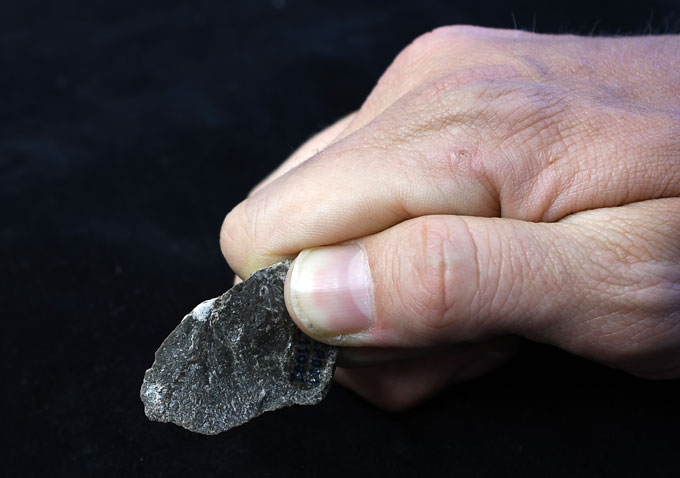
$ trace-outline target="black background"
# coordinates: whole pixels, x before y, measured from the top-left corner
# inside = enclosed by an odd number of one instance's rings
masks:
[[[526,344],[516,360],[485,378],[450,389],[426,404],[402,415],[382,412],[337,385],[318,407],[296,407],[269,414],[217,437],[205,437],[146,419],[138,395],[143,373],[162,339],[195,304],[228,289],[233,278],[219,251],[218,233],[222,218],[263,176],[311,134],[359,106],[391,59],[416,36],[439,25],[459,23],[587,34],[675,31],[678,25],[677,2],[661,2],[443,2],[193,1],[61,1],[55,2],[9,1],[0,2],[0,295],[2,315],[2,473],[11,476],[360,476],[378,473],[393,476],[680,476],[680,382],[646,382],[541,346]]]

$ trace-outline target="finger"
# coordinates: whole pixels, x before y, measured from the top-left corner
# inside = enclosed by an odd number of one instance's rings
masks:
[[[388,153],[384,146],[376,147],[370,133],[363,130],[340,140],[269,184],[235,207],[226,217],[221,230],[220,242],[224,255],[234,271],[243,277],[248,277],[252,272],[314,245],[326,245],[378,232],[411,217],[433,214],[461,214],[481,216],[498,216],[499,206],[494,188],[472,163],[477,161],[475,145],[468,137],[453,153],[443,144],[444,140],[432,140],[428,145],[414,144],[395,146],[394,153]],[[423,154],[430,157],[421,160]]]
[[[648,350],[661,350],[676,355],[680,346],[680,199],[665,199],[617,208],[582,213],[560,223],[532,223],[508,219],[443,216],[416,218],[351,244],[304,250],[297,258],[289,271],[285,289],[288,308],[297,324],[313,337],[331,343],[359,346],[422,347],[449,343],[481,341],[499,335],[516,334],[553,344],[605,362],[622,364],[627,359],[638,359]]]
[[[408,360],[403,360],[360,368],[337,368],[334,377],[337,382],[350,389],[374,404],[388,410],[398,411],[413,407],[431,397],[447,386],[476,378],[496,368],[506,362],[515,352],[514,342],[510,341],[503,344],[479,344],[461,349],[442,350],[425,356]]]
[[[589,126],[572,118],[575,113],[550,95],[538,101],[526,91],[509,95],[488,84],[471,84],[440,95],[427,89],[417,93],[430,99],[403,98],[367,126],[343,138],[281,176],[235,207],[226,217],[221,232],[221,248],[234,271],[247,277],[254,271],[309,247],[332,244],[375,233],[412,217],[441,214],[506,217],[531,221],[554,221],[578,211],[619,205],[652,198],[680,195],[680,163],[677,158],[676,124],[658,121],[643,111],[620,118],[627,138],[616,139],[624,132],[603,113],[589,115],[597,134],[586,133]]]
[[[254,187],[250,194],[253,194],[298,165],[316,154],[324,150],[342,136],[344,132],[355,116],[357,112],[353,112],[340,119],[330,126],[326,128],[309,139],[296,150],[281,164],[263,180]]]

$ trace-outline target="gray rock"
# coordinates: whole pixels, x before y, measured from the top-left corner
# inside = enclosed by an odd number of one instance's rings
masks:
[[[140,394],[147,416],[152,420],[174,423],[195,432],[207,434],[216,434],[241,424],[265,412],[296,404],[316,404],[324,398],[330,386],[338,349],[314,341],[301,332],[289,316],[284,302],[283,283],[291,261],[285,261],[257,272],[219,297],[203,302],[187,315],[157,350],[152,367],[146,371]]]

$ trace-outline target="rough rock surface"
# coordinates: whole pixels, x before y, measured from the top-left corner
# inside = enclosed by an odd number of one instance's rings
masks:
[[[140,394],[147,416],[153,420],[173,423],[199,433],[216,434],[241,424],[265,412],[295,404],[316,404],[324,398],[330,386],[338,349],[314,341],[301,332],[289,316],[284,303],[283,283],[291,261],[285,261],[257,272],[219,297],[203,302],[187,315],[157,350],[152,367],[146,371]]]

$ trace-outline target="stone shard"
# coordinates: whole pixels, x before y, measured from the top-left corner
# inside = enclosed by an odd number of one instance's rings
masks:
[[[284,301],[283,284],[291,261],[285,261],[257,272],[219,297],[205,301],[194,308],[165,340],[156,352],[153,366],[146,371],[140,394],[147,416],[152,420],[174,423],[192,431],[207,434],[218,434],[266,412],[295,404],[316,404],[324,398],[330,386],[337,355],[337,348],[314,341],[300,331],[288,314]]]

